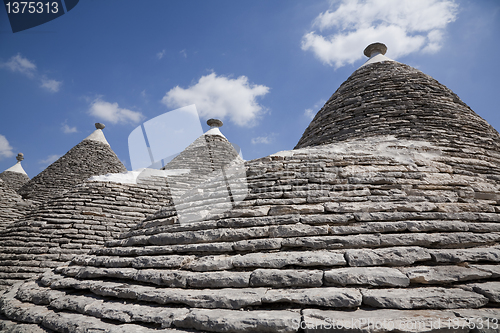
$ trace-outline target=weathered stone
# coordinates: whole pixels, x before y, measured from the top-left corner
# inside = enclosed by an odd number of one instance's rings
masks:
[[[320,287],[323,283],[323,271],[315,270],[288,270],[266,269],[257,269],[252,274],[250,278],[250,285],[257,287],[271,286],[272,287]]]
[[[342,253],[330,251],[304,251],[306,252],[296,251],[290,252],[254,253],[233,257],[233,267],[248,267],[271,268],[282,268],[290,265],[305,266],[342,266],[346,264],[346,262]]]
[[[363,295],[363,304],[378,308],[411,309],[444,309],[467,308],[476,308],[484,306],[488,302],[487,298],[479,294],[462,290],[457,288],[416,288],[412,289],[372,289],[374,290],[365,289],[361,291]]]
[[[371,249],[361,250],[347,250],[345,255],[349,266],[375,266],[379,265],[400,266],[413,264],[414,262],[431,260],[431,257],[427,251],[428,250],[418,247],[396,247],[392,248],[384,248],[372,250]]]
[[[312,309],[305,309],[303,312],[303,321],[301,325],[305,333],[317,333],[330,332],[334,333],[353,332],[371,333],[382,332],[421,333],[447,332],[452,333],[468,333],[469,331],[466,320],[455,316],[454,312],[442,310],[395,310],[385,309],[369,310],[359,309],[355,311],[339,311]]]
[[[400,268],[401,272],[407,275],[411,282],[411,283],[428,284],[443,284],[461,281],[485,279],[490,277],[492,274],[478,269],[460,266],[437,266],[433,267],[425,266],[420,266],[418,267],[412,267]]]
[[[347,268],[341,268],[325,271],[324,275],[325,285],[339,285],[343,286],[350,285],[360,285],[383,286],[405,287],[410,284],[410,280],[397,269],[384,267],[351,267]]]
[[[247,311],[215,310],[194,309],[182,320],[174,320],[174,326],[179,327],[214,332],[239,332],[243,333],[258,332],[269,333],[273,332],[282,333],[290,333],[298,331],[298,327],[294,329],[293,324],[300,321],[301,316],[298,311],[279,311],[275,310],[265,311]]]
[[[496,303],[500,303],[500,282],[490,282],[478,283],[471,285],[467,285],[471,287],[472,287],[474,291],[481,294],[485,296],[492,302]]]
[[[290,289],[280,290],[272,289],[267,291],[262,299],[262,303],[295,303],[303,305],[310,305],[323,306],[337,308],[353,308],[361,305],[362,301],[362,295],[357,289],[343,288],[309,288],[305,289]]]
[[[251,272],[212,272],[190,273],[187,278],[187,282],[188,286],[196,288],[239,288],[248,287],[250,279]]]
[[[500,249],[496,248],[471,248],[469,249],[449,249],[433,250],[429,250],[430,256],[431,254],[433,260],[440,263],[447,263],[470,262],[485,261],[496,262],[500,262]]]

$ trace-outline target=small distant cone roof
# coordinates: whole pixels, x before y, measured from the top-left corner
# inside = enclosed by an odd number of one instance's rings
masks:
[[[21,165],[21,161],[24,159],[24,155],[21,153],[19,153],[16,158],[17,159],[17,163],[0,174],[0,179],[2,179],[6,184],[8,186],[15,191],[17,191],[26,183],[31,179],[29,177]]]
[[[23,216],[24,207],[22,207],[22,200],[21,196],[14,192],[14,191],[7,183],[0,179],[0,230],[4,229],[7,225],[19,218]]]
[[[371,58],[347,79],[330,98],[308,126],[295,148],[321,145],[353,139],[361,139],[374,136],[393,135],[399,138],[437,142],[460,142],[466,145],[474,145],[500,151],[499,141],[500,137],[496,130],[467,106],[456,94],[433,78],[410,66],[391,60],[384,55],[386,48],[382,43],[373,43],[366,48],[365,54]]]
[[[88,177],[113,173],[125,172],[126,168],[110,147],[102,131],[104,125],[96,122],[96,130],[90,135],[43,171],[22,187],[19,192],[23,197],[37,201],[42,202],[49,198],[61,193],[75,185],[84,182]]]
[[[215,119],[210,119],[206,122],[211,128],[197,139],[163,168],[164,170],[181,169],[191,169],[191,175],[196,174],[201,176],[209,174],[215,170],[219,170],[236,159],[240,159],[238,153],[233,146],[221,132],[219,128],[223,125],[222,121]]]

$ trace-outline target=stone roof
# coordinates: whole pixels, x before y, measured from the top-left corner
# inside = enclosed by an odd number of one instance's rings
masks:
[[[22,217],[26,210],[28,205],[24,203],[24,200],[9,186],[0,178],[0,230],[4,229],[8,225],[14,221]]]
[[[73,258],[71,264],[48,271],[38,278],[15,285],[0,296],[0,311],[5,317],[4,326],[17,322],[59,332],[98,330],[113,332],[392,332],[480,332],[473,325],[498,322],[500,318],[500,155],[495,148],[500,142],[495,135],[485,132],[486,141],[480,141],[473,126],[462,130],[461,147],[448,131],[438,132],[437,119],[427,121],[436,132],[434,139],[425,133],[420,137],[405,137],[395,124],[387,123],[396,133],[379,132],[375,127],[362,133],[331,134],[335,141],[317,131],[315,141],[310,134],[303,136],[304,147],[245,162],[246,174],[241,176],[247,185],[246,199],[234,203],[231,209],[193,223],[182,223],[173,215],[168,219],[151,219],[83,255]],[[393,68],[394,61],[382,61],[364,66],[362,70]],[[316,118],[308,129],[318,130]],[[437,97],[446,93],[435,91]],[[197,205],[194,195],[191,204]]]
[[[24,159],[24,155],[20,152],[17,156],[17,163],[0,174],[0,178],[11,188],[15,191],[18,191],[24,184],[30,180],[30,179],[23,168],[20,162]]]
[[[126,171],[125,167],[110,147],[105,138],[101,128],[97,128],[92,134],[70,150],[64,155],[24,185],[18,192],[25,198],[40,202],[44,201],[60,194],[77,184],[81,184],[91,176],[122,172]]]

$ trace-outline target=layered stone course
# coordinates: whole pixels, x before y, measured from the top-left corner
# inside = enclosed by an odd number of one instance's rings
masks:
[[[98,141],[90,140],[86,139],[74,147],[63,156],[49,166],[19,189],[18,193],[24,198],[39,202],[43,202],[61,194],[76,185],[84,182],[92,176],[99,175],[104,175],[110,173],[118,173],[127,171],[125,167],[108,145]]]
[[[26,202],[12,189],[5,182],[0,179],[0,230],[4,229],[7,226],[14,221],[24,216],[27,210],[29,210],[30,204]]]
[[[0,288],[4,288],[19,280],[30,278],[50,269],[68,262],[77,254],[83,254],[96,247],[102,246],[107,240],[114,239],[122,232],[126,231],[159,209],[170,198],[168,187],[140,184],[121,184],[109,182],[88,182],[77,186],[50,201],[39,206],[24,217],[8,224],[0,233]]]
[[[469,147],[471,151],[489,149],[498,157],[500,150],[499,134],[496,130],[467,106],[456,94],[433,78],[410,66],[393,61],[384,61],[363,66],[354,72],[336,91],[317,114],[297,144],[296,148],[314,146],[351,139],[390,134],[402,139],[423,140],[461,148]]]
[[[258,328],[265,332],[300,332],[299,323],[319,322],[328,314],[342,313],[344,317],[359,318],[369,310],[370,316],[398,320],[394,315],[428,324],[432,317],[468,324],[474,320],[500,317],[498,309],[500,246],[499,183],[491,175],[497,168],[481,174],[472,169],[468,174],[456,173],[453,164],[460,152],[450,152],[444,147],[419,141],[396,140],[391,136],[351,141],[341,144],[283,152],[246,163],[247,198],[232,209],[204,221],[193,223],[179,223],[174,210],[168,215],[150,217],[136,227],[86,254],[75,257],[70,264],[45,273],[41,278],[19,287],[14,296],[2,297],[5,309],[45,305],[44,309],[58,310],[60,315],[74,315],[79,326],[92,320],[93,328],[106,328],[106,320],[114,320],[117,326],[133,324],[153,331],[163,329],[221,332],[253,332]],[[479,309],[475,318],[468,318],[461,310]],[[481,158],[468,160],[461,168],[485,161]],[[8,320],[19,320],[28,316],[16,312]],[[444,322],[440,330],[453,332]]]
[[[22,186],[30,180],[30,179],[26,174],[17,172],[9,171],[5,171],[1,173],[0,174],[0,179],[1,179],[12,189],[17,192]]]

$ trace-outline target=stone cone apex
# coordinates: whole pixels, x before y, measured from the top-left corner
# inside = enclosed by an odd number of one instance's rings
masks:
[[[31,199],[38,202],[42,202],[69,189],[73,186],[82,183],[90,177],[112,173],[126,172],[126,168],[110,147],[100,127],[96,123],[96,130],[90,135],[43,171],[32,179],[21,188],[18,192],[26,199]]]
[[[383,135],[392,135],[401,139],[425,140],[431,142],[454,142],[467,146],[483,147],[500,153],[500,136],[496,130],[467,106],[456,94],[433,78],[410,66],[390,60],[368,63],[356,70],[336,91],[317,114],[303,134],[295,148],[300,148]],[[366,51],[367,56],[377,54],[372,59],[380,57],[385,48],[380,42],[369,46]]]
[[[0,174],[0,179],[2,179],[6,184],[8,186],[15,191],[17,191],[26,183],[31,179],[29,177],[21,165],[21,161],[24,160],[24,155],[20,152],[16,157],[17,163],[11,167]]]

